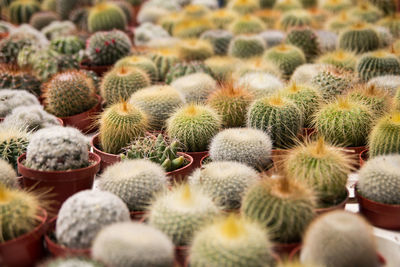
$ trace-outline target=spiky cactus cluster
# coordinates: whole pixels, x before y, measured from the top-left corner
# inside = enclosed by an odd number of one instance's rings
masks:
[[[34,0],[16,0],[18,1],[13,1],[10,5],[8,9],[10,22],[17,24],[29,23],[31,16],[35,13],[39,11],[40,11],[40,4]]]
[[[17,161],[18,157],[25,153],[30,139],[30,134],[24,129],[19,129],[14,126],[9,126],[1,125],[0,130],[0,158],[6,161],[12,165],[17,170]]]
[[[157,67],[159,76],[158,77],[160,81],[164,81],[166,77],[166,76],[170,70],[175,64],[179,62],[179,59],[177,55],[173,50],[169,49],[160,49],[162,50],[155,51],[151,56],[152,61],[154,62]]]
[[[76,36],[61,36],[55,38],[51,40],[50,46],[52,50],[56,51],[62,54],[66,54],[71,55],[79,53],[79,52],[85,48],[85,44],[82,39]]]
[[[203,266],[235,266],[239,267],[250,266],[259,267],[264,266],[274,266],[275,264],[271,249],[272,245],[265,230],[258,225],[242,218],[237,218],[232,215],[227,218],[217,221],[203,229],[196,234],[190,249],[190,266],[198,267]]]
[[[379,37],[376,31],[372,28],[362,23],[358,23],[347,29],[342,32],[339,37],[339,48],[357,53],[362,53],[378,49],[380,45]]]
[[[155,266],[174,267],[174,248],[172,242],[165,234],[158,230],[144,224],[128,222],[123,222],[110,225],[101,230],[94,240],[92,247],[92,257],[110,266],[136,266],[140,267],[151,266]]]
[[[154,62],[150,59],[144,56],[134,56],[136,55],[132,56],[125,57],[119,60],[115,63],[115,67],[123,67],[121,66],[130,67],[135,67],[140,69],[146,72],[152,82],[157,82],[159,77],[157,67]]]
[[[224,30],[211,30],[204,32],[200,37],[200,39],[207,40],[212,44],[214,51],[215,55],[224,55],[227,53],[229,45],[233,37],[232,33],[228,31]]]
[[[22,106],[40,105],[40,104],[36,97],[33,95],[24,90],[19,90],[3,89],[1,90],[0,91],[0,117],[4,117],[11,113],[13,109]]]
[[[21,70],[17,70],[10,67],[0,67],[0,89],[10,89],[25,90],[35,95],[40,95],[40,91],[41,83],[38,78],[26,71]]]
[[[282,15],[281,19],[279,22],[281,28],[286,31],[287,30],[292,27],[310,26],[312,21],[312,17],[311,16],[307,11],[303,11],[295,10],[296,11],[291,11],[286,13]]]
[[[183,98],[186,103],[202,103],[206,101],[209,95],[217,89],[217,84],[215,80],[209,75],[205,73],[199,72],[184,76],[175,80],[175,81],[171,83],[171,86],[176,89]]]
[[[268,96],[273,94],[283,88],[284,84],[275,76],[271,74],[262,72],[251,72],[244,75],[238,79],[237,84],[239,86],[247,89],[256,99]]]
[[[346,92],[352,86],[355,81],[349,72],[341,70],[338,68],[327,67],[322,69],[319,73],[312,78],[311,83],[314,87],[320,91],[324,99],[329,100],[334,100],[337,96],[342,94]]]
[[[177,46],[178,55],[181,60],[186,61],[194,61],[198,60],[201,61],[206,59],[207,58],[212,56],[214,52],[213,48],[210,42],[206,40],[198,39],[191,39],[187,40],[181,40]]]
[[[395,154],[400,153],[400,144],[397,137],[400,132],[400,115],[397,111],[381,118],[372,129],[369,138],[369,152],[371,157],[382,155]]]
[[[11,189],[17,189],[18,187],[18,183],[16,171],[14,170],[13,166],[6,161],[2,159],[0,159],[0,187],[3,186],[4,186]]]
[[[130,52],[132,44],[128,36],[124,32],[117,30],[106,32],[96,32],[88,39],[87,44],[86,50],[90,59],[92,64],[99,65],[110,65],[114,63],[123,57],[127,56]]]
[[[90,248],[94,239],[100,230],[106,226],[114,223],[128,221],[130,220],[129,210],[123,201],[112,193],[102,191],[84,190],[73,195],[64,202],[58,214],[55,233],[58,243],[72,249],[86,249]]]
[[[45,110],[56,116],[65,117],[75,115],[87,111],[97,104],[98,100],[95,93],[96,93],[92,80],[84,73],[79,71],[68,71],[54,75],[48,83],[46,83],[43,89],[43,94]]]
[[[288,33],[286,37],[286,43],[299,47],[303,52],[308,62],[312,61],[312,60],[318,56],[321,52],[319,41],[317,34],[312,30],[308,28],[292,28]]]
[[[378,52],[373,52],[363,55],[358,62],[356,68],[359,76],[361,80],[366,81],[370,80],[370,79],[378,76],[389,75],[400,75],[400,62],[398,58],[393,54],[383,51],[376,51]]]
[[[191,62],[187,62],[177,63],[172,66],[170,66],[168,73],[166,73],[165,79],[165,83],[170,84],[174,82],[178,78],[186,76],[190,74],[197,74],[202,73],[211,74],[211,70],[203,63],[198,61],[189,61]]]
[[[162,194],[157,197],[151,206],[149,212],[149,224],[165,233],[173,242],[177,246],[181,246],[188,245],[192,240],[195,233],[215,218],[218,214],[219,210],[210,197],[197,188],[186,185],[179,185],[171,190]]]
[[[243,59],[255,57],[262,55],[266,47],[264,42],[262,38],[258,36],[251,36],[241,35],[234,38],[233,38],[230,44],[229,49],[229,55],[234,57]]]
[[[237,18],[231,23],[229,27],[231,32],[236,35],[245,34],[256,34],[261,32],[265,29],[265,25],[262,20],[254,16],[250,15],[245,15],[245,16]]]
[[[351,71],[355,70],[357,62],[357,58],[355,54],[352,52],[347,51],[343,50],[338,50],[328,53],[327,53],[318,58],[318,62],[332,65],[335,67],[350,71]]]
[[[375,85],[367,85],[365,86],[361,85],[351,90],[348,94],[351,100],[359,101],[369,107],[375,117],[379,118],[380,117],[390,110],[391,106],[391,102],[389,97],[387,93],[382,89],[377,88]]]
[[[264,55],[263,58],[272,62],[278,66],[286,77],[290,77],[290,76],[294,71],[297,67],[305,63],[306,59],[304,53],[298,48],[294,46],[282,44],[283,45],[276,46],[267,50]]]

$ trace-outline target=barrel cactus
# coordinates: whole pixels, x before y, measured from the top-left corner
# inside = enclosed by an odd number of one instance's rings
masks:
[[[382,26],[388,29],[395,39],[400,37],[400,17],[396,16],[392,16],[384,18],[379,21],[378,20],[378,25]]]
[[[400,153],[400,144],[397,137],[400,132],[400,114],[396,111],[381,118],[372,129],[369,138],[369,153],[371,157],[382,155],[395,154]]]
[[[233,37],[232,33],[228,31],[224,30],[211,30],[204,32],[200,37],[200,39],[207,40],[212,44],[214,52],[217,55],[224,55],[227,53],[229,45]]]
[[[370,79],[378,76],[389,75],[400,75],[400,62],[398,58],[393,54],[389,53],[385,51],[376,51],[363,55],[358,62],[356,68],[359,76],[361,80],[366,81],[370,80]]]
[[[290,78],[290,82],[292,83],[308,85],[310,84],[312,79],[325,67],[325,65],[316,63],[308,63],[300,66],[296,68]]]
[[[237,84],[239,86],[245,88],[257,99],[271,95],[283,88],[284,88],[284,84],[279,78],[274,75],[268,73],[262,72],[251,72],[244,75],[238,79]]]
[[[204,103],[207,99],[210,94],[214,92],[217,88],[217,84],[215,80],[209,75],[205,73],[199,72],[184,76],[175,80],[175,81],[171,83],[171,86],[176,89],[183,98],[186,103]]]
[[[294,10],[283,14],[279,22],[280,27],[286,32],[289,28],[297,26],[297,27],[306,26],[310,26],[312,22],[312,18],[309,12],[300,10]]]
[[[226,56],[215,56],[209,58],[204,61],[205,66],[206,66],[211,70],[212,74],[212,76],[216,78],[215,79],[219,81],[224,82],[228,81],[231,77],[233,73],[236,69],[240,60],[237,59],[232,57]]]
[[[190,39],[188,40],[182,40],[177,46],[178,55],[181,60],[186,61],[194,61],[198,60],[201,61],[206,59],[207,58],[212,56],[214,52],[213,48],[210,42],[206,40],[198,39]]]
[[[229,25],[229,29],[232,33],[236,35],[245,34],[256,34],[262,32],[266,27],[263,21],[256,17],[248,14],[242,17],[240,17],[235,20]]]
[[[29,24],[32,25],[35,29],[40,30],[54,21],[59,20],[59,16],[55,13],[53,12],[45,11],[43,12],[38,12],[33,14],[30,19]]]
[[[302,50],[305,56],[307,61],[309,62],[316,58],[321,52],[321,50],[318,37],[314,31],[309,28],[305,28],[299,27],[301,28],[292,28],[288,33],[286,37],[286,43],[296,46]]]
[[[348,29],[344,30],[339,37],[339,48],[357,53],[362,53],[378,49],[380,45],[379,37],[377,33],[374,29],[367,25],[362,23],[356,23]]]
[[[378,118],[390,111],[391,105],[391,101],[387,93],[382,89],[378,88],[374,85],[360,85],[351,90],[348,94],[351,100],[359,101],[369,107],[375,117]]]
[[[240,14],[245,14],[252,13],[258,9],[259,9],[259,1],[255,0],[233,0],[228,3],[227,8],[231,9],[235,11]]]
[[[124,30],[127,25],[126,17],[124,13],[119,6],[111,2],[101,2],[96,5],[90,9],[88,17],[88,27],[90,32],[105,31],[111,30],[115,29]]]
[[[0,159],[0,186],[4,186],[8,188],[18,189],[18,185],[17,174],[12,165],[10,164],[6,161],[2,159]]]
[[[234,38],[233,38],[230,44],[229,49],[229,55],[238,58],[244,59],[248,58],[255,57],[262,55],[265,49],[265,44],[261,37],[255,36],[251,36],[241,35]]]
[[[349,0],[327,0],[322,3],[322,8],[328,11],[333,13],[337,13],[351,7],[354,4]]]
[[[157,67],[154,62],[150,59],[144,56],[138,56],[132,55],[134,56],[130,56],[122,58],[115,63],[115,67],[123,67],[121,66],[130,67],[135,67],[140,69],[146,72],[152,82],[157,82],[159,77]]]
[[[30,134],[24,129],[18,129],[18,127],[1,125],[0,130],[0,158],[6,161],[12,165],[17,170],[17,160],[22,154],[26,152],[30,137]]]
[[[229,9],[218,9],[216,10],[211,12],[210,16],[209,14],[210,20],[213,23],[217,29],[226,29],[229,27],[230,23],[234,21],[237,15],[238,14],[234,11]]]
[[[383,15],[381,11],[376,6],[371,4],[367,2],[363,2],[349,10],[349,14],[353,17],[358,20],[363,21],[370,23],[374,23],[380,19]]]
[[[191,62],[187,62],[177,63],[170,67],[168,73],[166,73],[165,79],[165,83],[170,84],[177,79],[181,77],[186,76],[190,74],[197,74],[202,73],[211,74],[211,70],[203,63],[199,61],[189,61]]]
[[[70,35],[72,36],[63,36],[57,37],[51,40],[50,47],[54,50],[62,54],[66,54],[73,55],[78,53],[85,48],[85,44],[83,40],[76,36]]]
[[[281,45],[273,47],[267,50],[264,54],[264,59],[269,60],[278,66],[286,77],[290,77],[290,76],[294,71],[297,67],[305,63],[306,59],[304,53],[298,48],[294,46],[290,45],[281,44]]]
[[[38,78],[27,71],[21,70],[16,69],[11,67],[6,66],[4,67],[0,67],[0,89],[10,89],[25,90],[37,96],[40,95],[41,89],[41,83]]]
[[[8,9],[9,13],[10,22],[17,24],[29,23],[31,16],[35,13],[39,11],[40,11],[40,5],[37,1],[33,0],[18,0],[12,2]]]
[[[154,62],[157,67],[158,71],[158,77],[160,81],[164,81],[168,72],[175,64],[179,62],[179,59],[175,51],[170,49],[166,48],[164,49],[160,49],[152,52],[150,56],[151,60]]]
[[[353,52],[342,50],[335,50],[337,51],[330,52],[322,55],[318,58],[318,62],[321,63],[333,65],[334,67],[343,69],[348,71],[352,71],[355,70],[357,62],[357,58],[355,54]]]
[[[4,117],[11,113],[13,109],[22,106],[40,105],[40,104],[36,97],[30,93],[24,90],[23,90],[2,89],[1,91],[0,89],[0,117]]]

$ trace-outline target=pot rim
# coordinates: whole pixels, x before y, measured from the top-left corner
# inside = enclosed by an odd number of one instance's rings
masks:
[[[96,133],[92,138],[90,142],[90,144],[93,149],[93,150],[102,155],[104,155],[111,158],[117,159],[121,159],[121,157],[120,155],[108,153],[101,150],[97,147],[99,145],[100,141],[99,139],[100,133]]]
[[[100,95],[96,94],[95,95],[97,99],[97,102],[93,107],[88,110],[81,113],[70,116],[62,117],[58,117],[62,120],[75,120],[87,118],[89,114],[96,112],[101,108],[102,97]]]
[[[361,195],[358,191],[358,189],[357,187],[358,181],[355,185],[354,189],[355,195],[357,199],[361,200],[361,202],[359,200],[359,205],[362,202],[367,204],[370,208],[372,206],[374,207],[385,208],[385,211],[381,213],[390,213],[394,212],[394,209],[400,209],[400,204],[387,204],[374,201],[367,198]],[[395,211],[398,212],[399,212],[399,210]]]
[[[348,201],[350,197],[350,193],[348,188],[346,186],[346,198],[344,200],[337,204],[333,206],[325,207],[327,208],[317,208],[314,210],[318,213],[319,212],[326,212],[330,211],[335,210],[339,207],[341,206],[345,206]]]

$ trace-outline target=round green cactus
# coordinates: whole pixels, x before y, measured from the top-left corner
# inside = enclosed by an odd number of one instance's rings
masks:
[[[339,34],[341,32],[345,29],[351,26],[356,22],[354,18],[351,17],[344,11],[338,15],[331,18],[327,20],[326,24],[326,28],[331,31]]]
[[[48,11],[57,12],[56,8],[57,4],[57,0],[43,0],[41,4],[41,9],[45,11]]]
[[[202,5],[193,4],[189,4],[184,7],[182,11],[182,16],[186,17],[197,18],[205,17],[210,11],[206,6]]]
[[[193,243],[190,249],[190,266],[196,267],[205,266],[232,266],[243,267],[247,266],[258,267],[264,267],[275,266],[275,261],[272,255],[272,245],[269,240],[266,231],[256,224],[245,219],[229,216],[228,218],[217,221],[197,233],[194,238]]]
[[[114,1],[114,4],[120,8],[123,12],[125,16],[127,25],[131,25],[132,23],[133,17],[132,19],[133,14],[132,9],[132,5],[127,1],[122,1],[116,0],[118,1]]]
[[[0,159],[0,186],[4,186],[8,188],[12,188],[17,189],[18,187],[17,173],[16,172],[9,162],[6,161],[2,159]]]
[[[214,11],[209,15],[211,23],[218,29],[227,29],[232,22],[236,19],[237,15],[237,13],[229,9],[218,9]]]
[[[391,106],[391,102],[389,97],[387,93],[382,89],[377,88],[375,85],[368,85],[364,86],[362,85],[355,88],[348,93],[351,100],[359,101],[369,107],[375,117],[378,118],[390,111]]]
[[[190,244],[195,233],[211,221],[218,215],[219,211],[218,207],[214,203],[211,198],[200,190],[188,185],[179,185],[171,190],[159,195],[152,204],[149,210],[149,225],[154,227],[160,230],[170,238],[171,238],[175,246],[184,246]]]
[[[400,153],[400,143],[397,137],[400,132],[400,113],[396,112],[387,115],[381,118],[372,129],[369,138],[369,153],[371,157],[382,155],[395,154]]]
[[[268,133],[273,141],[275,147],[282,148],[287,148],[294,144],[296,136],[300,133],[304,121],[302,112],[296,104],[291,100],[276,94],[277,95],[268,96],[257,100],[253,102],[249,109],[247,122],[248,126],[254,128],[262,130]]]
[[[309,85],[314,76],[318,75],[318,73],[322,70],[324,66],[323,64],[313,63],[307,63],[297,67],[293,73],[290,78],[290,82],[292,83],[301,84],[299,85],[305,84]]]
[[[28,145],[30,136],[29,133],[22,129],[18,129],[14,127],[8,126],[10,127],[0,127],[0,158],[6,161],[12,165],[17,170],[17,161],[18,157],[25,153]]]
[[[190,74],[180,78],[174,81],[171,86],[177,90],[183,98],[186,103],[205,103],[209,95],[217,89],[217,84],[215,80],[209,75],[205,73],[200,72],[198,73]]]
[[[165,79],[165,83],[170,84],[174,82],[177,79],[181,77],[186,76],[190,74],[201,74],[199,73],[211,74],[211,70],[203,63],[198,61],[189,61],[191,62],[187,62],[177,63],[170,67],[168,73],[166,73]]]
[[[146,72],[153,83],[154,82],[158,81],[158,71],[157,67],[154,62],[150,59],[144,56],[140,56],[132,55],[134,56],[130,56],[122,58],[115,63],[115,67],[123,67],[121,66],[130,67],[135,67],[140,69]]]
[[[29,24],[33,27],[38,30],[40,30],[54,21],[59,20],[59,16],[55,13],[53,12],[45,11],[43,12],[38,12],[32,15],[30,19]]]
[[[286,13],[282,16],[279,22],[280,27],[286,32],[289,28],[297,26],[297,27],[304,26],[310,26],[312,22],[312,18],[309,12],[305,11],[294,10]]]
[[[381,11],[375,6],[367,2],[363,2],[358,5],[350,9],[349,12],[350,16],[351,16],[358,20],[363,21],[370,23],[374,23],[380,19],[383,15]]]
[[[61,36],[55,38],[51,40],[50,46],[52,50],[56,51],[59,53],[64,54],[73,55],[78,53],[85,48],[85,44],[83,40],[76,36]]]
[[[252,13],[258,9],[259,9],[259,1],[257,0],[232,0],[228,2],[227,8],[231,9],[236,12],[240,14],[247,14]]]
[[[255,57],[262,55],[266,47],[264,42],[262,38],[257,36],[253,36],[239,35],[241,36],[236,36],[231,42],[229,48],[229,55],[238,58],[245,59]]]
[[[282,81],[274,75],[268,73],[262,72],[251,72],[245,74],[237,80],[237,85],[244,88],[248,91],[257,99],[271,95],[284,87],[284,85]]]
[[[359,76],[362,81],[367,81],[374,77],[386,75],[400,75],[400,62],[396,55],[389,53],[385,51],[376,51],[363,55],[358,62],[356,68]]]
[[[352,147],[366,145],[367,141],[366,135],[370,132],[373,121],[373,114],[367,106],[357,101],[352,100],[348,98],[340,98],[334,102],[329,103],[322,107],[316,114],[314,120],[314,126],[318,133],[324,137],[329,142],[335,144]]]
[[[266,27],[263,21],[256,17],[252,15],[247,15],[238,18],[232,22],[229,26],[231,32],[236,35],[245,34],[256,34],[262,32]]]
[[[318,4],[318,0],[300,0],[299,2],[301,3],[303,8],[313,8],[317,6]]]
[[[276,178],[265,179],[257,183],[248,190],[243,199],[242,203],[241,212],[244,217],[255,221],[262,225],[268,230],[273,241],[281,243],[295,243],[300,242],[302,236],[309,224],[313,219],[315,215],[315,205],[314,196],[311,190],[310,190],[302,184],[285,176],[280,176]]]
[[[7,66],[0,66],[0,89],[25,90],[37,96],[41,94],[41,83],[36,76],[32,75],[30,72],[22,70],[17,70]]]
[[[282,1],[277,1],[274,6],[274,9],[284,12],[284,13],[289,12],[292,10],[298,10],[302,8],[302,5],[300,1],[298,0],[284,0]]]
[[[396,12],[396,2],[391,0],[369,0],[373,5],[377,7],[386,15],[392,14]]]
[[[228,48],[233,36],[229,31],[223,30],[211,30],[204,32],[200,37],[200,39],[207,40],[212,44],[214,51],[215,55],[223,55],[227,54]]]
[[[16,0],[18,1],[13,1],[8,8],[10,22],[17,24],[29,23],[30,19],[34,13],[40,11],[40,5],[37,1],[33,0]]]
[[[153,129],[160,130],[164,128],[166,120],[168,119],[173,112],[184,104],[183,100],[181,96],[177,90],[172,87],[168,86],[158,85],[148,87],[133,93],[129,99],[129,103],[142,109],[149,117],[149,124]]]
[[[100,126],[99,130],[100,134],[100,144],[104,152],[115,154],[120,153],[122,148],[126,147],[130,143],[137,138],[145,135],[147,129],[149,128],[147,115],[137,108],[132,105],[125,102],[114,104],[107,108],[102,114],[99,122]]]
[[[54,75],[49,82],[45,84],[43,91],[44,105],[47,112],[59,117],[63,117],[72,116],[87,111],[97,104],[98,100],[95,93],[96,93],[92,80],[84,73],[79,71],[67,71]]]
[[[362,53],[378,49],[380,46],[380,40],[377,32],[372,28],[365,24],[361,23],[357,23],[352,26],[341,33],[339,37],[339,41],[338,45],[340,49],[356,52],[354,53]]]
[[[108,31],[114,29],[125,30],[127,23],[126,17],[123,11],[117,5],[110,2],[101,2],[96,5],[90,9],[88,20],[88,28],[90,32],[104,31]]]
[[[105,74],[100,87],[100,91],[102,96],[109,105],[123,101],[127,101],[132,94],[142,88],[149,86],[151,82],[147,73],[136,67],[122,66],[113,68],[112,70]]]
[[[298,48],[294,46],[290,45],[281,44],[281,45],[273,47],[267,50],[264,54],[264,59],[272,62],[277,65],[285,76],[288,77],[292,74],[297,67],[305,63],[306,59],[304,53]]]
[[[177,46],[177,50],[179,58],[184,61],[197,61],[195,60],[201,61],[206,59],[212,56],[214,52],[213,48],[210,42],[206,40],[198,39],[191,39],[187,40],[182,40]]]
[[[321,55],[322,56],[318,58],[318,62],[320,63],[333,65],[334,67],[348,71],[354,71],[356,67],[357,62],[357,58],[355,54],[352,52],[347,51],[343,50],[337,50],[332,52]]]
[[[319,42],[318,37],[314,31],[308,28],[292,28],[288,33],[286,37],[286,43],[299,47],[303,52],[305,56],[307,61],[309,62],[316,58],[321,52],[320,46]]]
[[[277,0],[260,0],[260,8],[265,9],[270,9],[275,5],[276,1]]]
[[[395,39],[400,37],[400,18],[397,14],[396,16],[392,16],[384,18],[379,21],[378,20],[378,25],[382,26],[388,29]]]
[[[349,0],[327,0],[322,3],[322,8],[328,11],[333,13],[337,13],[351,7],[354,4]]]
[[[71,11],[77,6],[78,0],[56,0],[56,11],[59,15],[60,13],[61,18],[65,20],[69,18],[68,17]]]
[[[18,55],[24,48],[28,49],[33,46],[36,40],[31,39],[32,36],[28,35],[18,34],[12,34],[0,40],[0,63],[13,64],[17,63]]]
[[[180,61],[176,53],[172,49],[164,48],[166,49],[161,49],[154,51],[151,55],[151,59],[155,64],[157,66],[158,72],[158,77],[160,81],[164,81],[166,78],[166,76],[170,70],[174,65]]]
[[[204,64],[211,70],[213,77],[215,77],[218,81],[225,82],[229,80],[234,72],[237,68],[240,61],[238,59],[231,57],[227,56],[225,57],[216,56],[208,58],[204,62]]]
[[[197,38],[204,32],[213,28],[212,24],[208,19],[204,18],[183,18],[176,23],[172,32],[172,35],[179,38]]]

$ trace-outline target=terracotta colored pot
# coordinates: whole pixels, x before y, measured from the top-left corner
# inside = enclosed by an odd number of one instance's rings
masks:
[[[341,209],[345,209],[346,204],[349,198],[349,192],[347,188],[346,189],[346,197],[343,201],[336,205],[325,208],[318,208],[315,210],[318,215],[323,214],[327,212],[328,212]]]
[[[370,200],[364,197],[359,193],[356,184],[355,189],[355,195],[357,200],[359,204],[359,210],[362,215],[367,218],[369,222],[375,226],[387,229],[394,230],[400,230],[400,205],[392,205],[380,203]]]
[[[202,168],[204,164],[204,161],[209,158],[209,156],[211,155],[207,154],[201,158],[200,163],[200,168]]]
[[[43,209],[41,209],[41,216],[39,216],[40,223],[34,230],[17,238],[0,244],[0,266],[19,267],[29,267],[33,266],[45,256],[45,252],[43,244],[43,236],[47,230],[47,226],[46,221],[48,217],[47,212]]]
[[[134,26],[134,27],[139,25],[138,20],[137,22],[137,17],[140,10],[144,1],[140,4],[135,6],[132,6],[131,12],[132,14],[132,18],[131,25],[129,26]]]
[[[184,152],[193,158],[193,163],[191,169],[191,171],[200,167],[201,165],[200,163],[203,157],[207,155],[208,155],[208,151],[205,151],[201,152]]]
[[[130,214],[131,220],[141,222],[144,220],[145,216],[148,213],[144,211],[133,211],[135,212],[130,212]]]
[[[64,246],[56,243],[54,236],[55,236],[54,232],[55,232],[56,221],[57,217],[53,217],[49,222],[49,229],[46,235],[45,236],[45,242],[48,250],[51,254],[51,255],[55,257],[76,256],[88,256],[90,257],[91,250],[89,249],[71,249]]]
[[[102,77],[104,73],[108,72],[113,66],[114,65],[92,65],[90,61],[88,60],[83,60],[80,64],[80,69],[91,71],[95,72],[99,77]]]
[[[275,243],[273,249],[277,254],[282,256],[291,254],[293,250],[301,244],[302,243]]]
[[[121,156],[119,155],[112,154],[101,151],[99,147],[100,142],[99,139],[99,134],[95,134],[97,135],[94,135],[91,141],[91,146],[93,149],[94,153],[98,155],[101,159],[100,170],[100,172],[102,172],[109,166],[121,161]]]
[[[189,246],[176,246],[175,249],[175,262],[179,264],[178,266],[185,266],[185,264],[187,261],[187,260],[189,253]]]
[[[364,146],[361,146],[357,147],[346,147],[344,148],[346,153],[350,155],[355,159],[357,159],[357,163],[355,163],[354,167],[358,169],[360,166],[358,161],[359,155],[360,153],[366,149],[366,147]]]
[[[369,153],[368,155],[369,150],[367,149],[365,150],[363,150],[359,155],[360,168],[361,167],[362,167],[369,158]]]
[[[166,173],[170,180],[171,181],[179,183],[186,181],[186,179],[192,171],[193,170],[192,167],[194,160],[191,156],[185,153],[179,152],[177,152],[177,155],[182,156],[186,159],[185,160],[189,162],[189,163],[181,168],[177,169],[173,171],[169,172]]]
[[[65,200],[77,192],[92,188],[94,180],[94,178],[100,167],[100,157],[90,151],[89,158],[91,165],[87,167],[79,169],[64,171],[40,171],[29,168],[23,165],[23,162],[26,158],[26,152],[18,158],[18,171],[23,177],[23,183],[25,188],[34,188],[34,190],[49,190],[49,200],[54,201],[50,207],[50,211],[58,211]]]

